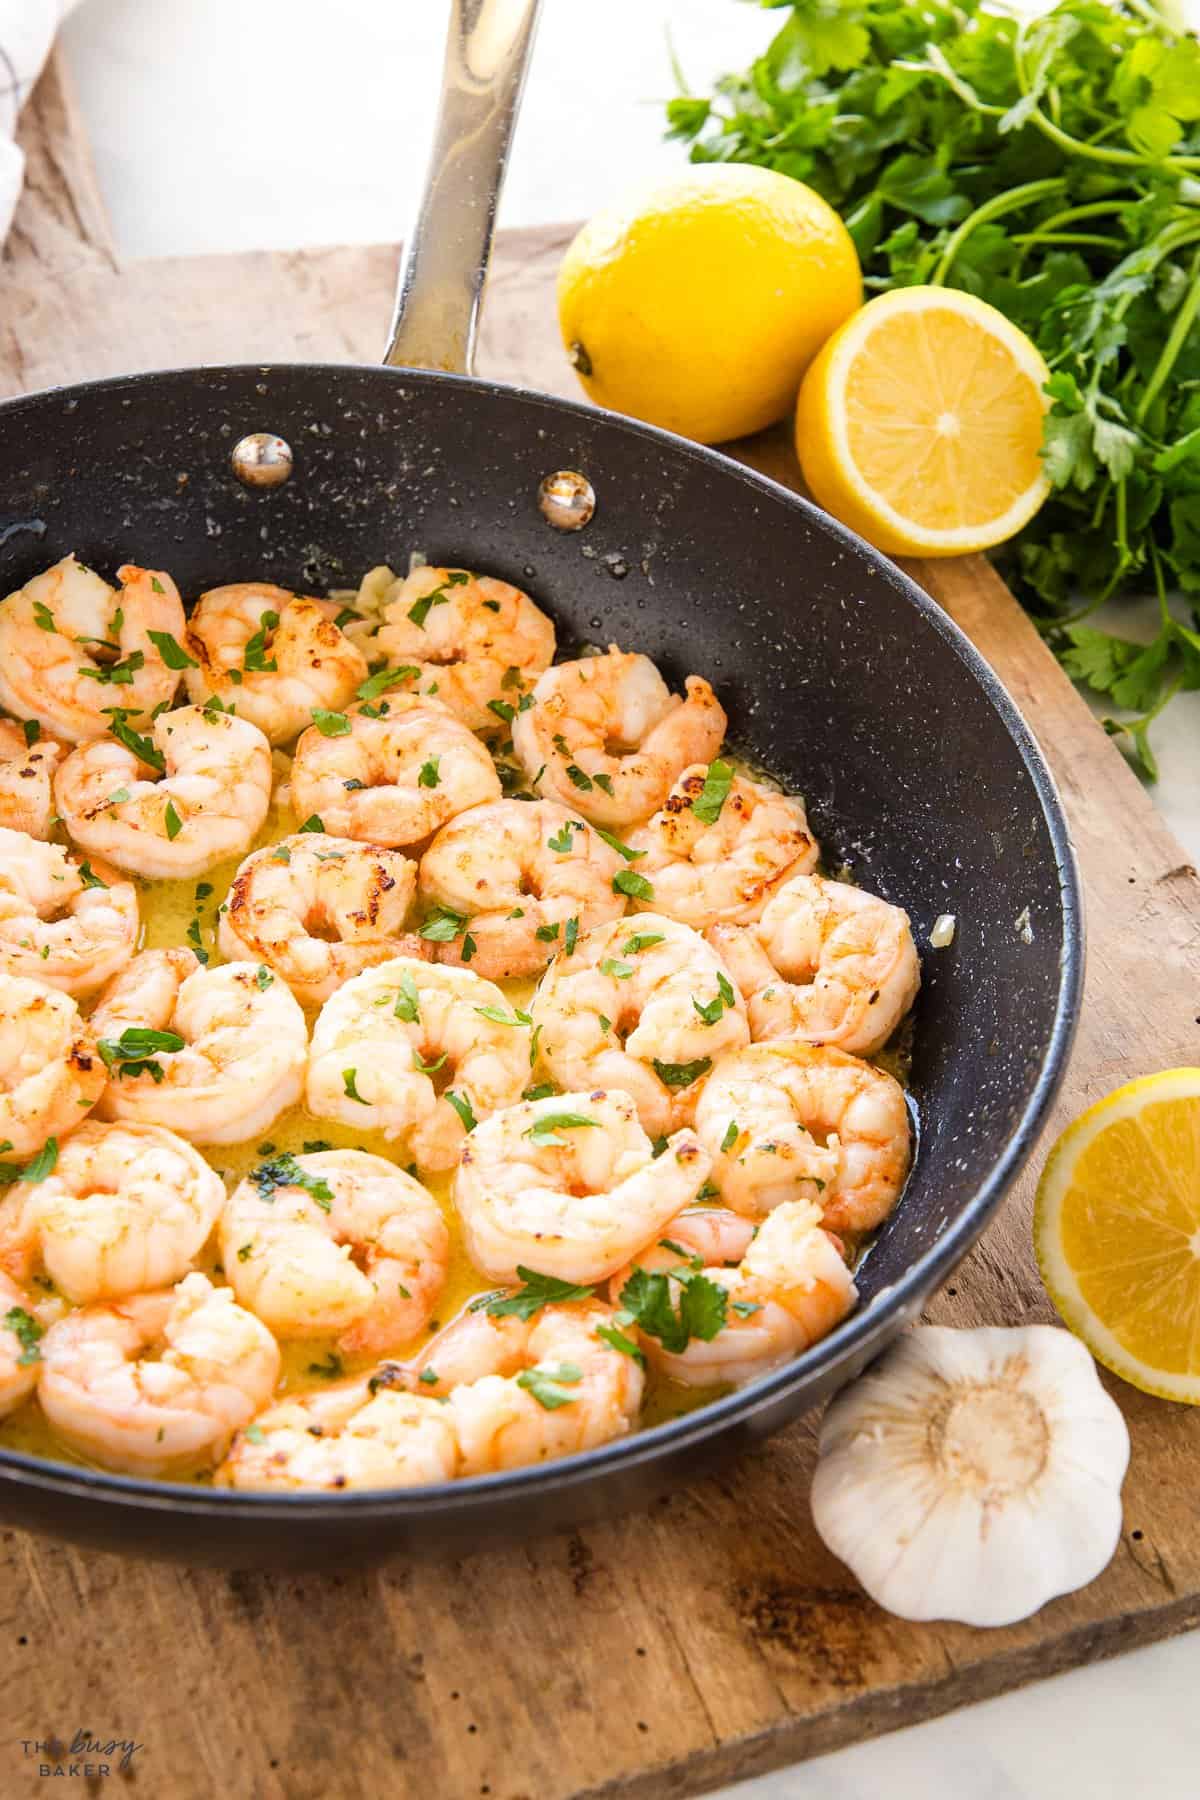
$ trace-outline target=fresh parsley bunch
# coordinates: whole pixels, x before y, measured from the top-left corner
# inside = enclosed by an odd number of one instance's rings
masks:
[[[1200,619],[1188,599],[1200,592],[1200,47],[1151,0],[1065,0],[1038,19],[1019,18],[976,0],[797,0],[767,51],[745,73],[722,78],[710,99],[684,95],[669,102],[669,134],[691,143],[692,159],[756,162],[810,183],[841,212],[859,250],[868,289],[941,282],[972,292],[999,308],[1035,340],[1052,370],[1043,456],[1054,491],[1040,513],[1002,553],[1006,572],[1072,676],[1139,716],[1125,724],[1108,721],[1151,777],[1156,771],[1147,728],[1177,690],[1200,687]],[[1153,586],[1159,597],[1159,634],[1146,646],[1101,631],[1084,621],[1113,595]]]

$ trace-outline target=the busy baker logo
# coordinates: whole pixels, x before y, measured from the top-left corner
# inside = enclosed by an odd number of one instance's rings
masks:
[[[41,1779],[81,1778],[91,1782],[118,1773],[128,1773],[144,1745],[130,1737],[119,1737],[80,1728],[69,1735],[51,1734],[44,1738],[23,1738],[18,1741],[23,1758],[36,1764],[36,1773]]]

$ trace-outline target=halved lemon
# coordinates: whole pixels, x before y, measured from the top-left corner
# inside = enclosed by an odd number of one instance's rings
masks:
[[[1073,1123],[1055,1145],[1038,1185],[1033,1241],[1043,1280],[1062,1318],[1100,1361],[1135,1387],[1174,1400],[1200,1405],[1200,1068],[1180,1068],[1145,1077],[1118,1088]]]
[[[927,286],[893,290],[869,302],[830,337],[804,378],[797,407],[796,446],[806,481],[819,504],[886,553],[937,557],[988,548],[1012,536],[1033,516],[1050,490],[1039,455],[1049,370],[1036,346],[997,309],[961,291]]]

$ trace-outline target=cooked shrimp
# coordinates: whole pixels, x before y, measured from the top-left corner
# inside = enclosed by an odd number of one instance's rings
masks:
[[[60,1147],[54,1169],[39,1182],[17,1184],[0,1205],[0,1261],[12,1276],[27,1282],[40,1267],[75,1304],[117,1298],[169,1285],[183,1277],[206,1242],[226,1199],[222,1181],[197,1150],[173,1133],[153,1125],[88,1122]]]
[[[77,1309],[51,1327],[42,1341],[38,1396],[49,1423],[67,1443],[90,1460],[112,1470],[153,1477],[207,1467],[220,1461],[232,1437],[270,1400],[281,1366],[280,1350],[268,1330],[254,1315],[236,1304],[231,1290],[214,1288],[204,1275],[193,1272],[171,1289]]]
[[[265,582],[245,582],[218,587],[202,594],[187,623],[186,646],[194,662],[185,675],[188,697],[199,706],[214,696],[262,731],[272,745],[289,742],[311,724],[313,708],[341,711],[368,673],[366,659],[336,625],[337,604],[304,596]]]
[[[460,965],[466,958],[477,972],[494,981],[539,974],[558,950],[575,941],[576,936],[621,915],[626,899],[612,887],[614,878],[625,865],[618,854],[570,811],[551,801],[500,800],[465,813],[440,831],[421,859],[420,888],[424,902],[462,920],[453,937],[439,943],[439,959]]]
[[[461,570],[424,565],[388,589],[376,643],[391,665],[411,668],[421,693],[435,693],[471,731],[486,734],[507,733],[510,711],[552,661],[555,650],[554,624],[525,593],[503,581]]]
[[[347,1354],[381,1355],[402,1347],[426,1327],[445,1283],[450,1241],[440,1206],[418,1182],[384,1158],[350,1149],[275,1158],[244,1179],[231,1196],[221,1221],[222,1260],[237,1297],[281,1338],[336,1335],[339,1350]]]
[[[24,833],[0,827],[0,968],[78,997],[90,995],[127,964],[134,951],[140,927],[137,893],[133,885],[101,861],[91,862],[68,853],[62,846],[38,841]]]
[[[36,721],[26,721],[29,731],[10,720],[0,720],[0,825],[44,840],[49,838],[54,814],[52,788],[53,775],[65,751],[64,745],[52,738],[42,735]]]
[[[753,1038],[796,1038],[866,1056],[883,1046],[912,1005],[920,983],[920,965],[906,912],[855,887],[807,873],[787,882],[769,902],[758,921],[745,929],[719,924],[709,934],[709,941],[724,956],[746,1000]]]
[[[717,762],[709,766],[693,765],[678,778],[661,810],[628,837],[630,848],[642,851],[636,871],[653,882],[655,910],[701,931],[721,920],[744,922],[757,917],[768,899],[789,876],[805,872],[815,864],[820,850],[809,831],[803,803],[733,771],[727,763]]]
[[[627,1433],[635,1425],[643,1391],[643,1375],[637,1362],[598,1336],[598,1327],[614,1328],[617,1314],[610,1307],[594,1302],[546,1305],[530,1320],[490,1320],[486,1314],[465,1314],[426,1345],[417,1364],[399,1378],[418,1381],[421,1395],[446,1395],[448,1378],[455,1369],[471,1374],[450,1389],[440,1411],[454,1427],[459,1451],[459,1474],[469,1476],[523,1466],[587,1450]],[[476,1326],[479,1319],[504,1328],[487,1334]],[[470,1339],[465,1353],[455,1340],[463,1333]],[[493,1357],[488,1368],[489,1340]]]
[[[405,918],[416,888],[417,865],[401,853],[330,835],[299,833],[250,854],[237,871],[218,927],[218,945],[225,958],[263,963],[283,979],[303,1006],[320,1005],[346,980],[367,967],[400,955],[430,959],[433,947],[414,933],[404,933]]]
[[[307,1078],[307,1106],[317,1116],[384,1133],[424,1170],[452,1168],[470,1123],[514,1102],[530,1078],[529,1033],[523,1017],[510,1009],[501,990],[469,971],[431,966],[409,958],[396,958],[365,971],[340,987],[323,1006],[314,1026]]]
[[[0,971],[0,1136],[6,1156],[29,1157],[52,1138],[60,1141],[79,1128],[104,1089],[105,1074],[90,1027],[82,1021],[75,1001],[57,989]]]
[[[31,1395],[37,1383],[41,1354],[38,1341],[44,1329],[39,1313],[43,1309],[33,1305],[28,1295],[6,1275],[0,1272],[0,1419],[7,1417]]]
[[[457,1431],[445,1407],[427,1397],[389,1390],[377,1391],[373,1380],[358,1378],[292,1398],[285,1398],[258,1416],[251,1432],[241,1431],[215,1477],[216,1485],[241,1489],[288,1491],[357,1489],[423,1486],[451,1479],[460,1471]]]
[[[303,1012],[284,982],[262,966],[240,961],[215,968],[202,967],[190,949],[143,951],[102,995],[91,1020],[111,1074],[98,1108],[98,1117],[162,1125],[196,1144],[233,1143],[260,1133],[286,1108],[300,1099],[308,1039]]]
[[[836,1241],[821,1226],[821,1208],[805,1200],[779,1204],[756,1232],[748,1222],[720,1208],[711,1213],[684,1213],[669,1223],[661,1239],[611,1280],[610,1295],[616,1305],[634,1268],[670,1275],[671,1304],[677,1312],[684,1284],[699,1275],[726,1294],[723,1323],[710,1339],[692,1335],[681,1350],[667,1350],[661,1339],[641,1329],[637,1336],[649,1361],[677,1382],[692,1387],[743,1383],[779,1365],[826,1336],[854,1307],[858,1292]]]
[[[559,954],[543,979],[530,1005],[542,1063],[560,1086],[575,1088],[606,1085],[633,1095],[643,1127],[656,1136],[692,1122],[703,1079],[715,1059],[750,1042],[744,1005],[719,958],[696,932],[676,921],[647,912],[634,914],[581,935],[571,955]]]
[[[106,734],[110,727],[109,709],[120,707],[134,723],[145,723],[156,708],[171,704],[181,677],[164,659],[164,648],[174,661],[185,626],[180,596],[169,575],[126,564],[117,570],[119,592],[69,555],[0,603],[0,705],[21,719],[35,719],[50,732],[76,743]]]
[[[533,704],[513,721],[513,745],[535,790],[572,807],[588,819],[611,828],[642,819],[664,805],[672,785],[687,766],[714,758],[725,733],[726,716],[706,679],[688,676],[685,700],[673,695],[650,658],[611,647],[607,654],[559,664],[543,673],[533,691]]]
[[[458,814],[501,795],[500,779],[487,751],[460,721],[437,700],[392,694],[355,707],[345,715],[348,729],[330,737],[314,726],[303,733],[296,747],[291,776],[292,806],[300,818],[315,814],[329,832],[394,848],[420,842]]]
[[[881,1223],[897,1201],[909,1168],[911,1134],[903,1090],[890,1075],[841,1051],[790,1041],[759,1042],[722,1059],[713,1070],[697,1105],[696,1132],[713,1159],[713,1179],[727,1204],[750,1218],[762,1218],[784,1201],[806,1199],[819,1203],[824,1224],[833,1231],[866,1232]]]
[[[452,1189],[471,1259],[488,1279],[514,1282],[522,1266],[575,1284],[602,1280],[654,1239],[668,1219],[694,1199],[709,1173],[712,1159],[691,1131],[677,1132],[657,1159],[629,1094],[594,1090],[516,1104],[484,1121],[462,1147]]]
[[[272,774],[270,747],[257,727],[234,715],[187,706],[157,717],[140,755],[115,738],[102,738],[72,751],[56,773],[54,788],[57,807],[71,836],[87,851],[105,856],[117,866],[150,878],[189,879],[246,850],[265,821],[270,802]]]

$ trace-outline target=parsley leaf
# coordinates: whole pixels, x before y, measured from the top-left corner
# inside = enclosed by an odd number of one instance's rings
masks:
[[[555,1368],[538,1366],[524,1370],[516,1379],[517,1386],[529,1392],[544,1410],[553,1410],[575,1402],[580,1396],[570,1389],[581,1382],[583,1372],[577,1365],[564,1363]]]
[[[651,900],[654,892],[652,884],[645,877],[630,869],[622,869],[613,877],[611,885],[613,890],[636,899]]]
[[[523,1133],[535,1146],[563,1146],[568,1141],[558,1134],[564,1130],[584,1128],[598,1128],[598,1121],[577,1112],[562,1111],[542,1113]]]
[[[117,1039],[101,1038],[97,1044],[97,1050],[106,1068],[114,1078],[123,1079],[149,1074],[157,1086],[164,1078],[163,1066],[156,1059],[155,1053],[175,1053],[185,1048],[185,1040],[178,1032],[128,1025]]]
[[[702,789],[692,805],[693,816],[706,826],[717,822],[729,793],[733,779],[733,770],[730,764],[718,759],[709,764]]]
[[[551,1276],[547,1276],[519,1264],[516,1271],[524,1286],[516,1291],[482,1296],[470,1305],[470,1311],[484,1310],[492,1317],[516,1317],[527,1322],[545,1305],[590,1298],[594,1292],[594,1287],[572,1284]]]
[[[653,1059],[653,1066],[657,1075],[664,1085],[673,1090],[683,1089],[691,1085],[707,1072],[712,1066],[712,1058],[705,1057],[686,1064],[675,1064]]]
[[[327,1181],[305,1169],[291,1152],[282,1152],[251,1170],[249,1176],[262,1200],[273,1200],[277,1188],[297,1187],[306,1192],[327,1212],[332,1208],[333,1192]]]
[[[198,664],[170,633],[148,630],[147,634],[168,669],[175,671],[198,667]]]
[[[320,734],[328,738],[334,738],[349,735],[352,730],[351,721],[345,713],[313,707],[311,711],[312,721]]]
[[[17,1360],[19,1366],[28,1366],[41,1361],[40,1340],[44,1335],[46,1328],[22,1306],[11,1306],[3,1316],[3,1326],[15,1335],[21,1348],[21,1353]]]

